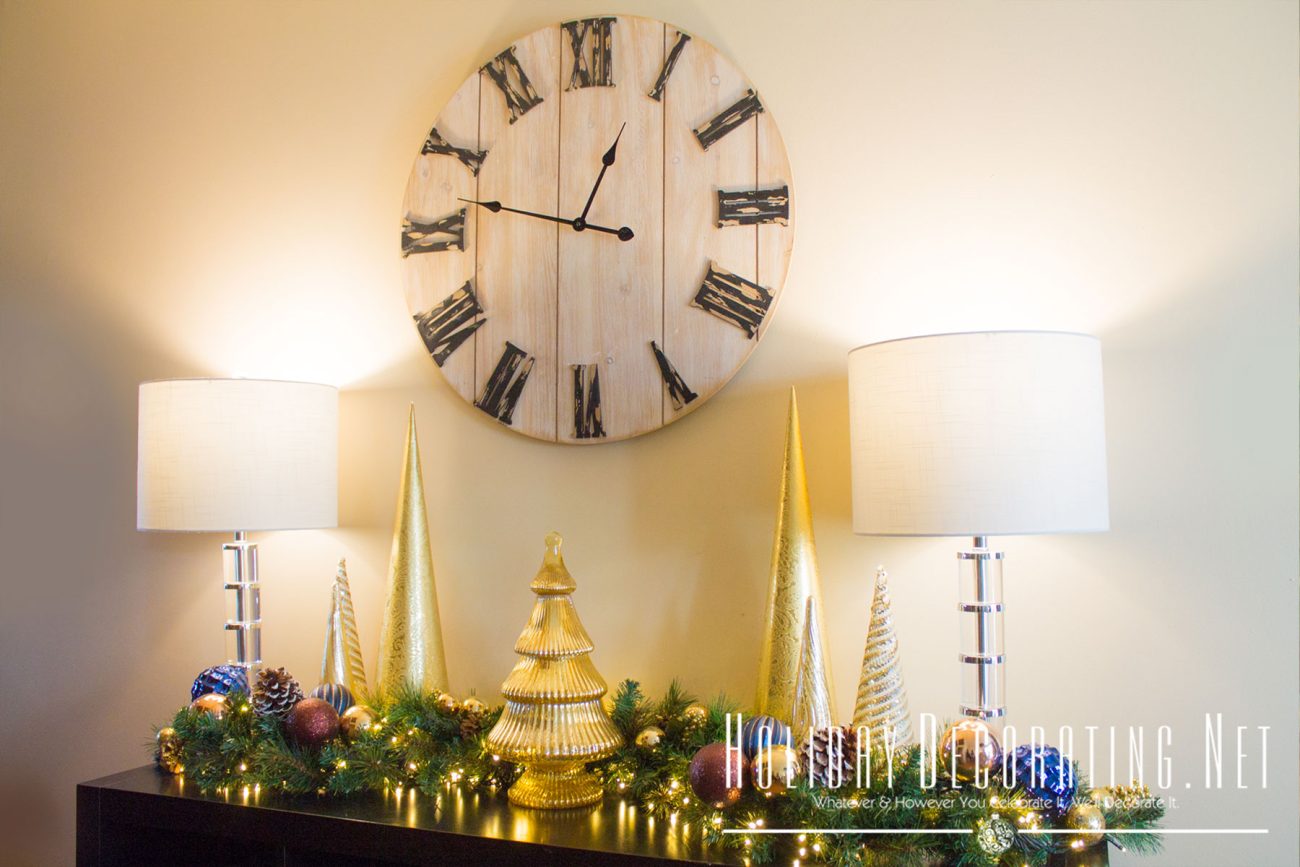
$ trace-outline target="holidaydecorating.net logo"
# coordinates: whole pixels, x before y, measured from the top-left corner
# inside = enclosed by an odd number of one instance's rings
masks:
[[[890,790],[904,769],[913,767],[921,790],[987,789],[992,785],[1041,791],[1050,786],[1075,788],[1079,776],[1099,786],[1114,787],[1126,783],[1167,792],[1175,788],[1175,760],[1179,755],[1172,726],[1105,726],[1059,727],[1054,745],[1048,743],[1044,726],[1030,726],[1023,742],[1014,724],[1003,727],[999,738],[985,722],[968,718],[940,729],[936,714],[920,713],[920,737],[914,744],[893,726],[808,726],[800,749],[794,750],[795,731],[771,717],[726,714],[725,777],[740,789],[750,784],[761,791],[782,791],[802,780],[810,789],[869,789],[881,783]],[[1271,726],[1225,725],[1222,713],[1207,713],[1197,742],[1200,788],[1268,789],[1268,739]],[[1193,780],[1179,776],[1185,790],[1194,788]],[[888,804],[888,795],[872,802]]]

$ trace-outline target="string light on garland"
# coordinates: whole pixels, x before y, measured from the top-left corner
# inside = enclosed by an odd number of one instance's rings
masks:
[[[737,709],[720,699],[706,705],[707,720],[697,729],[687,725],[687,708],[697,703],[675,684],[659,699],[645,698],[636,682],[626,681],[613,693],[609,714],[627,743],[591,767],[612,799],[623,799],[630,821],[661,822],[740,861],[845,867],[867,863],[954,863],[1046,867],[1053,856],[1082,848],[1074,845],[1089,828],[1080,827],[1077,834],[1034,834],[1035,830],[1069,831],[1066,816],[1039,809],[1034,795],[1019,787],[1004,788],[998,773],[978,798],[971,787],[948,788],[946,773],[933,788],[921,784],[922,763],[913,751],[895,758],[893,787],[886,780],[884,755],[872,754],[873,773],[856,789],[851,773],[835,799],[860,802],[888,797],[896,806],[885,810],[846,809],[826,804],[825,790],[808,786],[806,769],[783,793],[759,791],[750,772],[734,798],[726,791],[721,801],[704,800],[693,788],[688,768],[700,749],[714,744],[713,754],[726,750],[726,714]],[[377,700],[373,707],[354,706],[343,713],[359,719],[349,735],[334,737],[317,748],[294,743],[280,718],[252,713],[248,696],[237,692],[221,700],[229,709],[222,718],[182,708],[169,725],[175,731],[173,759],[184,767],[185,779],[201,791],[265,796],[265,792],[340,797],[374,791],[404,801],[423,794],[437,810],[445,793],[482,791],[488,797],[502,796],[519,775],[519,768],[486,748],[484,735],[501,715],[498,707],[479,713],[461,701],[450,707],[439,694],[408,690]],[[1122,842],[1130,854],[1157,851],[1158,837],[1137,832],[1153,829],[1164,814],[1164,804],[1136,784],[1078,800],[1099,811],[1103,829],[1127,831],[1122,837],[1093,832],[1088,838]],[[966,835],[872,835],[872,828],[970,829]],[[780,835],[744,832],[799,827],[844,830],[852,833]],[[636,746],[635,735],[651,725],[665,732],[654,750]]]

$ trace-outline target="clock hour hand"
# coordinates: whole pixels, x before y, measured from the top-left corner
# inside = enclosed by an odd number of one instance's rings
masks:
[[[600,171],[582,212],[577,221],[584,221],[593,203],[596,194],[607,170],[615,162],[617,145],[626,126],[626,122],[621,126],[614,142],[602,157],[602,167]]]
[[[593,225],[580,220],[572,220],[556,216],[503,206],[500,202],[495,200],[483,201],[459,198],[460,201],[480,206],[494,213],[504,211],[523,215],[571,226],[576,231],[583,231],[588,230],[615,235],[622,241],[629,241],[635,236],[630,228],[625,226],[617,229],[601,226]]]

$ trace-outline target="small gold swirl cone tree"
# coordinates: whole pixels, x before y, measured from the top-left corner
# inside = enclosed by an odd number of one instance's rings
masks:
[[[502,686],[506,709],[487,737],[487,746],[495,753],[526,768],[524,773],[507,793],[512,804],[543,809],[564,809],[593,805],[602,799],[602,787],[597,777],[586,769],[587,764],[610,755],[623,742],[620,734],[604,711],[600,702],[608,687],[589,657],[594,645],[578,617],[571,596],[577,585],[565,566],[560,551],[562,536],[553,532],[546,537],[543,563],[529,587],[538,597],[531,616],[513,649],[521,658]]]

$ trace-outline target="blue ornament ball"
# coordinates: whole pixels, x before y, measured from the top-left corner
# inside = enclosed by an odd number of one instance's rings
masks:
[[[1071,769],[1059,750],[1053,747],[1026,744],[1018,747],[1014,754],[1014,772],[1016,783],[1024,789],[1029,795],[1046,803],[1048,812],[1057,817],[1065,813],[1073,802],[1076,790],[1076,780]]]
[[[793,746],[792,732],[789,726],[774,717],[767,715],[759,715],[745,720],[742,725],[741,746],[743,752],[748,758],[753,758],[761,751],[765,752],[769,746]]]
[[[240,665],[216,665],[205,669],[195,678],[191,690],[191,701],[210,693],[225,695],[238,691],[247,694],[249,691],[247,670]]]
[[[321,699],[331,704],[340,715],[348,708],[355,704],[355,698],[344,685],[332,683],[318,685],[310,694],[310,697]]]

